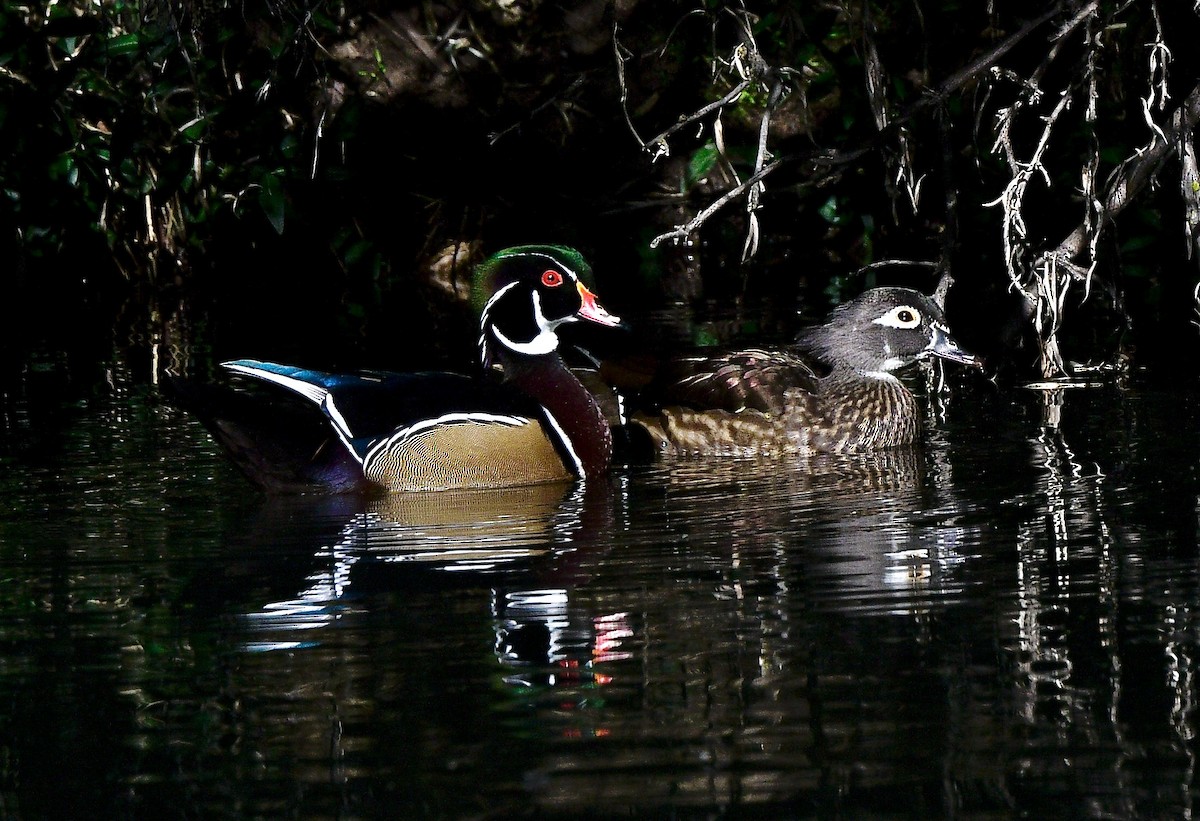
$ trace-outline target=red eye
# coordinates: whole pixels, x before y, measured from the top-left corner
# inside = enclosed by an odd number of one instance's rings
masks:
[[[541,279],[542,284],[548,287],[555,287],[560,286],[563,282],[563,277],[560,272],[551,269],[543,272]]]

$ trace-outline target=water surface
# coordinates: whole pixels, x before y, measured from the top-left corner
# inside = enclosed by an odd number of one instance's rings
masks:
[[[922,447],[861,458],[694,460],[618,468],[608,484],[381,498],[261,497],[226,463],[200,426],[146,388],[115,387],[79,400],[32,389],[6,404],[0,426],[0,815],[7,818],[1186,818],[1195,806],[1198,504],[1197,438],[1200,392],[1139,385],[1068,390],[1057,397],[965,379],[930,413]]]

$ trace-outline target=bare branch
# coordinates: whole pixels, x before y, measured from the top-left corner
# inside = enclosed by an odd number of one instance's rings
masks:
[[[665,131],[642,145],[648,148],[653,147],[656,159],[668,153],[667,139],[686,126],[703,118],[714,111],[721,109],[733,102],[751,85],[751,80],[743,80],[720,99],[709,104],[688,115],[681,115],[677,122]]]
[[[1009,157],[1015,172],[1000,197],[983,205],[988,206],[1002,205],[1004,214],[1002,229],[1002,238],[1006,268],[1013,285],[1018,288],[1024,288],[1021,258],[1026,247],[1025,242],[1027,232],[1021,211],[1028,182],[1035,173],[1040,173],[1049,185],[1049,176],[1043,164],[1043,160],[1054,126],[1062,112],[1068,107],[1071,97],[1069,91],[1063,91],[1055,107],[1050,114],[1043,118],[1045,125],[1030,160],[1021,163],[1014,157],[1007,130],[1013,118],[1014,107],[1003,109],[998,115],[998,119],[1003,125],[1001,134],[993,148],[994,153],[1002,150]]]
[[[533,121],[542,111],[559,104],[561,100],[575,94],[583,85],[586,77],[578,76],[560,93],[556,93],[532,108],[524,119],[513,124],[499,131],[490,133],[488,137],[489,145],[494,145],[510,133],[518,131],[525,125]]]
[[[883,267],[904,266],[922,267],[935,269],[940,265],[935,262],[923,260],[883,259],[868,264],[857,269],[856,274],[860,274]]]
[[[1007,38],[945,80],[933,91],[915,103],[900,117],[892,124],[909,122],[929,107],[943,103],[954,93],[983,73],[992,69],[1002,57],[1018,45],[1035,30],[1062,12],[1069,5],[1065,0],[1061,0],[1039,16],[1029,21]]]
[[[1197,193],[1190,193],[1195,182],[1196,190],[1200,190],[1200,181],[1187,166],[1187,152],[1200,116],[1200,83],[1173,114],[1167,132],[1159,127],[1152,129],[1150,143],[1120,164],[1110,177],[1099,218],[1093,226],[1088,218],[1056,247],[1042,253],[1033,267],[1038,275],[1034,282],[1024,287],[1026,298],[1036,303],[1035,326],[1042,344],[1042,369],[1046,376],[1066,371],[1057,342],[1058,316],[1044,317],[1045,309],[1056,315],[1061,308],[1062,298],[1072,280],[1087,280],[1095,266],[1094,248],[1101,232],[1156,176],[1172,148],[1179,146],[1184,165],[1183,178],[1185,202],[1191,219],[1193,203],[1197,203]],[[1074,261],[1087,244],[1093,249],[1090,263],[1086,267]],[[1184,230],[1190,244],[1195,242],[1195,232],[1191,225]]]
[[[1198,317],[1200,317],[1200,284],[1197,284],[1193,290],[1193,301],[1195,304],[1194,310]],[[1200,327],[1200,323],[1193,319],[1193,323],[1199,327]]]
[[[1188,135],[1180,141],[1181,157],[1181,171],[1180,188],[1185,207],[1185,224],[1184,229],[1188,258],[1194,258],[1200,238],[1200,169],[1197,165],[1197,156],[1193,140]]]
[[[944,81],[932,92],[918,100],[900,115],[886,122],[873,140],[859,148],[835,152],[821,151],[802,156],[786,156],[766,164],[768,155],[762,135],[766,133],[772,107],[770,103],[760,122],[760,139],[754,174],[728,191],[685,224],[655,238],[651,243],[651,248],[668,239],[678,242],[683,240],[732,199],[746,192],[749,227],[744,253],[752,255],[757,239],[757,210],[763,190],[762,181],[784,163],[802,162],[810,171],[809,185],[815,185],[856,161],[894,133],[900,135],[902,151],[907,155],[911,150],[904,135],[905,126],[931,107],[939,105],[966,84],[991,67],[1035,30],[1073,5],[1069,0],[1060,0],[1046,11],[1028,22],[990,51]],[[782,78],[802,73],[789,67],[774,68],[766,64],[753,41],[750,28],[739,18],[745,38],[728,63],[740,73],[741,81],[719,99],[688,115],[681,116],[679,121],[653,139],[640,143],[659,158],[669,151],[668,140],[680,130],[733,103],[753,84],[771,80],[771,99],[776,101],[782,87]],[[903,166],[898,172],[897,181],[903,181],[915,208],[922,180],[905,175]],[[1064,30],[1073,30],[1077,24],[1071,21]]]
[[[1031,85],[1038,87],[1047,70],[1057,57],[1068,36],[1080,26],[1093,17],[1098,9],[1098,0],[1093,0],[1078,10],[1075,16],[1060,28],[1055,34],[1052,39],[1054,43],[1043,62],[1033,73],[1030,78]]]
[[[656,236],[650,243],[650,248],[655,248],[665,240],[671,240],[675,242],[683,241],[703,224],[708,218],[731,200],[739,196],[758,183],[771,173],[783,163],[784,159],[777,159],[766,165],[758,172],[739,185],[726,192],[687,223],[677,227],[672,231]]]
[[[1151,9],[1155,25],[1155,41],[1149,45],[1151,50],[1150,61],[1150,87],[1149,94],[1145,101],[1145,106],[1147,110],[1155,108],[1161,112],[1165,110],[1166,104],[1169,99],[1168,86],[1168,67],[1172,57],[1170,51],[1166,45],[1160,16],[1156,0],[1151,0]]]
[[[1154,133],[1151,142],[1122,163],[1110,176],[1103,204],[1103,217],[1105,222],[1111,222],[1155,176],[1173,147],[1180,145],[1182,140],[1190,140],[1200,120],[1200,83],[1188,95],[1182,105],[1173,112],[1168,130]],[[1061,259],[1071,260],[1080,253],[1087,242],[1086,225],[1080,225],[1050,252]],[[1161,132],[1166,140],[1159,137]]]

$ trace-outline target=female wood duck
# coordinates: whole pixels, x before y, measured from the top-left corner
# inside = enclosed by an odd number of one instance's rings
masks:
[[[611,428],[593,398],[560,360],[558,327],[583,320],[612,328],[621,322],[606,311],[585,284],[591,268],[576,250],[553,246],[521,246],[500,251],[477,267],[472,296],[480,316],[480,349],[486,372],[480,379],[452,373],[399,373],[375,371],[338,375],[254,360],[224,362],[227,371],[275,387],[252,393],[228,390],[198,398],[195,391],[178,391],[242,469],[254,481],[268,490],[354,490],[423,491],[456,488],[498,488],[598,476],[608,469],[612,448]],[[308,402],[299,412],[278,401],[262,402],[264,391],[279,394],[277,387]]]
[[[935,357],[976,366],[982,363],[953,340],[941,308],[924,294],[905,288],[876,288],[833,310],[825,324],[802,332],[793,347],[780,350],[749,349],[728,354],[678,359],[656,374],[635,398],[639,407],[628,418],[632,434],[645,434],[655,452],[700,455],[739,455],[829,452],[859,452],[914,443],[920,426],[916,398],[893,373],[924,358]]]

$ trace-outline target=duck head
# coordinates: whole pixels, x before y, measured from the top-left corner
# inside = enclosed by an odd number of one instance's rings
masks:
[[[797,341],[799,346],[833,367],[845,366],[865,375],[889,374],[922,359],[934,357],[982,368],[981,360],[963,349],[952,336],[943,311],[930,297],[909,288],[886,287],[869,290],[832,311],[825,324],[802,332]]]
[[[473,300],[481,325],[480,348],[484,366],[489,368],[507,359],[555,355],[559,346],[558,328],[565,323],[585,321],[608,327],[618,327],[622,320],[603,309],[587,285],[591,280],[591,268],[581,254],[571,248],[546,245],[530,245],[503,249],[479,265],[474,279]]]

